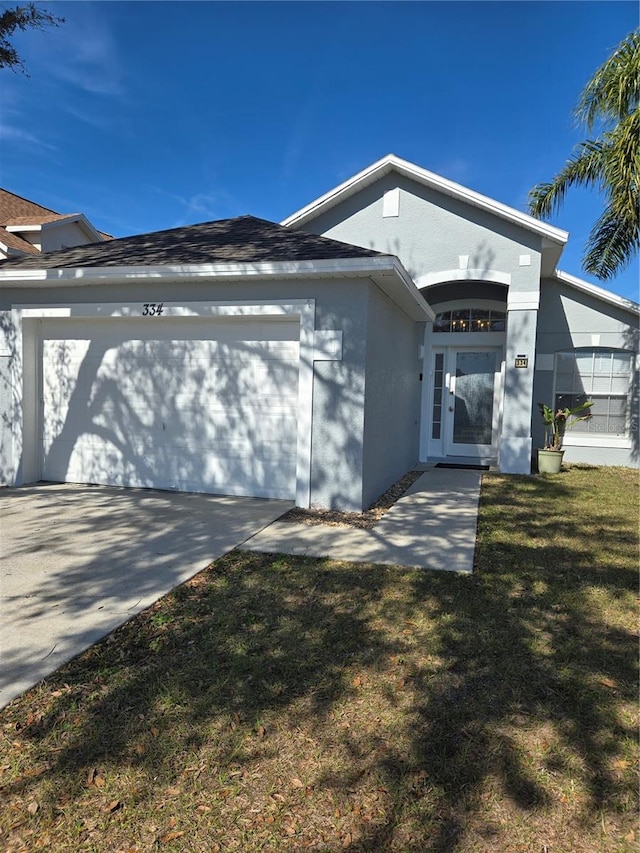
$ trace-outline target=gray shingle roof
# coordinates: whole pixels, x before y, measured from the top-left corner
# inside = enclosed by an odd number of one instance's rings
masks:
[[[330,239],[286,228],[272,222],[250,216],[233,218],[127,237],[45,253],[35,257],[12,259],[0,262],[0,270],[17,269],[44,269],[90,267],[178,265],[229,263],[256,263],[265,262],[331,260],[354,258],[379,257],[380,253]]]

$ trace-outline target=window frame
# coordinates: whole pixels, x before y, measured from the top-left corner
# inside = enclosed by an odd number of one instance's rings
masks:
[[[433,334],[480,334],[501,333],[506,332],[507,312],[507,307],[502,305],[499,309],[476,304],[468,305],[445,308],[437,312],[433,322]],[[438,319],[449,313],[449,329],[436,328]],[[472,318],[473,312],[484,313],[487,317],[477,318]],[[454,319],[455,313],[459,314],[466,313],[467,317],[466,322],[463,318]],[[474,328],[473,323],[478,323],[480,328]],[[460,323],[460,328],[454,328],[456,323]]]
[[[555,351],[554,358],[553,391],[552,396],[554,408],[557,404],[557,399],[561,394],[579,396],[584,395],[588,399],[602,399],[609,400],[613,397],[618,398],[625,396],[625,420],[624,433],[594,432],[583,431],[579,429],[567,430],[563,439],[564,446],[590,446],[631,448],[633,375],[636,369],[637,354],[632,351],[619,347],[593,346],[579,346]],[[612,362],[614,354],[622,354],[629,358],[629,366],[627,378],[627,387],[625,392],[603,391],[581,391],[575,387],[570,390],[558,390],[559,359],[563,354],[575,357],[580,354],[590,354],[593,360],[597,355],[608,355]],[[606,376],[592,371],[591,375],[592,379],[597,375]],[[613,379],[613,371],[609,370],[608,379]]]

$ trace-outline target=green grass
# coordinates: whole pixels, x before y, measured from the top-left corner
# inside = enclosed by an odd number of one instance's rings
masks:
[[[301,851],[532,851],[631,851],[637,849],[637,659],[638,477],[632,470],[572,467],[558,476],[525,477],[485,476],[481,501],[475,576],[232,552],[0,712],[0,838],[6,851]]]

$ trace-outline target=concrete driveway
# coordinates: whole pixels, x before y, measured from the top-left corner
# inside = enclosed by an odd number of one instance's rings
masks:
[[[0,708],[140,611],[275,520],[294,504],[282,501],[63,484],[40,484],[33,486],[0,490]]]

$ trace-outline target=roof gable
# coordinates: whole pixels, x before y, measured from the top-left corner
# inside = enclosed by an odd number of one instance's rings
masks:
[[[305,224],[391,172],[395,172],[413,180],[424,186],[481,209],[520,227],[533,232],[559,246],[563,246],[568,238],[568,233],[494,200],[391,154],[389,154],[283,220],[281,224],[287,227],[304,227]]]

